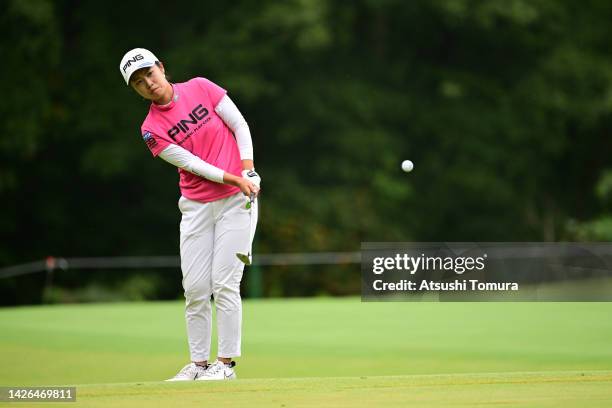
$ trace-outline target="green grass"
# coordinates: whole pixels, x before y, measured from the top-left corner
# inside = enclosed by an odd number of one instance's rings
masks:
[[[421,406],[433,407],[486,405],[578,407],[589,406],[612,406],[612,319],[612,303],[362,303],[357,299],[250,300],[244,303],[243,356],[238,361],[239,382],[217,384],[166,384],[157,382],[174,374],[188,359],[182,304],[178,302],[76,305],[0,309],[0,385],[61,385],[78,384],[78,403],[65,406],[110,407],[137,406],[195,406],[205,402],[221,401],[226,406]]]
[[[52,404],[61,407],[85,406],[89,408],[126,407],[190,407],[211,406],[234,407],[406,407],[493,406],[530,407],[597,407],[608,408],[612,400],[610,389],[612,372],[551,372],[547,373],[468,374],[454,375],[310,378],[258,379],[243,379],[233,382],[209,383],[193,382],[180,384],[152,382],[124,384],[83,385],[77,387],[77,403]],[[23,407],[23,404],[15,403],[6,406]]]

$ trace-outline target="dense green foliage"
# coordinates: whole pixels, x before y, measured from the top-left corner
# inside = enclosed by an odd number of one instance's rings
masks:
[[[123,84],[117,67],[124,52],[138,45],[151,49],[162,59],[175,82],[202,75],[225,87],[246,117],[255,139],[256,166],[263,178],[262,214],[256,243],[259,253],[306,251],[358,250],[360,241],[416,240],[421,241],[497,241],[607,239],[612,236],[609,200],[611,158],[608,131],[612,124],[612,59],[608,45],[611,34],[612,5],[605,1],[445,0],[328,2],[320,0],[205,2],[124,2],[121,7],[110,7],[94,2],[35,0],[9,0],[0,8],[3,98],[0,104],[0,266],[53,256],[176,255],[179,217],[176,171],[162,161],[152,159],[138,133],[149,105]],[[36,300],[35,281],[0,281],[0,295],[5,303]],[[173,297],[180,291],[177,274],[159,273],[157,297]],[[311,274],[299,284],[329,291],[330,282],[321,283]],[[77,272],[65,272],[61,278],[67,286],[81,284]],[[398,164],[407,157],[416,163],[412,175],[402,173]],[[268,273],[269,280],[286,282],[288,273]],[[342,279],[330,271],[329,280]]]

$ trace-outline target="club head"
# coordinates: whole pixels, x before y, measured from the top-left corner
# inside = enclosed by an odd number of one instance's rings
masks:
[[[236,253],[237,258],[246,265],[251,265],[251,260],[249,255],[241,253]]]

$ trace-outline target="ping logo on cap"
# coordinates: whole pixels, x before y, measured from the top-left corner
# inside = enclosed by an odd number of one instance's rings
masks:
[[[131,66],[131,64],[141,60],[145,58],[140,54],[136,54],[133,58],[127,60],[127,61],[122,68],[124,73],[128,70],[127,69]]]
[[[146,49],[142,48],[135,48],[125,53],[119,64],[119,69],[125,81],[126,85],[129,85],[129,80],[133,73],[139,69],[146,67],[153,66],[158,60],[153,53]]]

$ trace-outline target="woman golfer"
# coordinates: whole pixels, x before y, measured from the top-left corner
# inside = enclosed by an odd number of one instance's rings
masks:
[[[254,169],[252,140],[247,123],[224,89],[204,78],[194,78],[186,82],[173,84],[166,79],[164,66],[149,50],[137,48],[125,53],[119,67],[125,82],[144,98],[152,102],[141,128],[141,135],[152,154],[178,167],[181,196],[178,203],[182,216],[180,227],[180,251],[184,293],[186,301],[185,314],[191,362],[181,369],[171,381],[236,379],[232,358],[241,356],[241,305],[240,286],[244,265],[236,254],[250,254],[258,212],[256,197],[259,191],[260,179]],[[209,364],[212,323],[211,295],[216,307],[218,338],[218,359]]]

